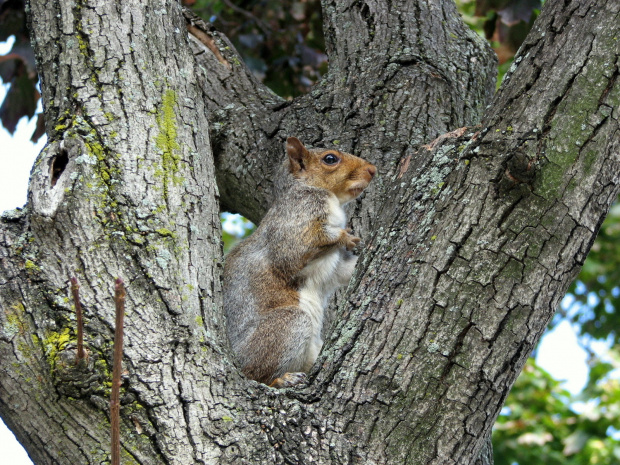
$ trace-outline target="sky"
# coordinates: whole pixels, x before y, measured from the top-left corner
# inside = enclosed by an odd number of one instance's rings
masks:
[[[10,135],[4,128],[0,127],[0,188],[0,212],[18,207],[22,207],[26,201],[29,173],[35,159],[45,144],[45,136],[35,145],[28,141],[33,133],[36,117],[29,122],[22,118],[14,135]],[[538,349],[537,360],[538,364],[556,379],[565,380],[564,388],[575,394],[581,391],[587,380],[588,369],[586,364],[587,354],[577,343],[577,338],[574,330],[568,322],[562,322],[551,331],[545,334]],[[0,449],[2,456],[2,464],[19,465],[33,465],[26,453],[2,421],[0,421]],[[0,83],[0,103],[5,98],[6,86]],[[0,43],[0,55],[8,51],[7,43]]]

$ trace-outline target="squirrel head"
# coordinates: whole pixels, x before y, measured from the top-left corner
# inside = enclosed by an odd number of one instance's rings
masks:
[[[371,181],[377,171],[375,166],[356,156],[336,150],[321,150],[307,149],[296,137],[288,137],[286,144],[290,173],[297,179],[308,185],[329,190],[336,196],[342,205],[358,197]]]

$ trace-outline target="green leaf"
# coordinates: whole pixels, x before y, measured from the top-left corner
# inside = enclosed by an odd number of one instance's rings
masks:
[[[9,133],[13,134],[19,120],[25,116],[29,118],[34,115],[39,95],[32,78],[31,80],[25,72],[14,78],[3,102],[0,108],[0,120]]]

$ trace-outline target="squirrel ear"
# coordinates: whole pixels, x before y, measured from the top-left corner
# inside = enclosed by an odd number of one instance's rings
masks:
[[[291,165],[291,171],[294,172],[303,170],[305,168],[304,163],[304,156],[306,156],[308,152],[304,145],[302,144],[300,140],[294,137],[288,137],[286,143],[286,148],[287,152]]]

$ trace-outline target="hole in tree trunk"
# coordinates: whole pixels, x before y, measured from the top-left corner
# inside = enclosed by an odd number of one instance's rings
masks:
[[[51,165],[51,186],[54,187],[65,169],[69,161],[67,152],[63,150],[63,151],[54,158]]]

